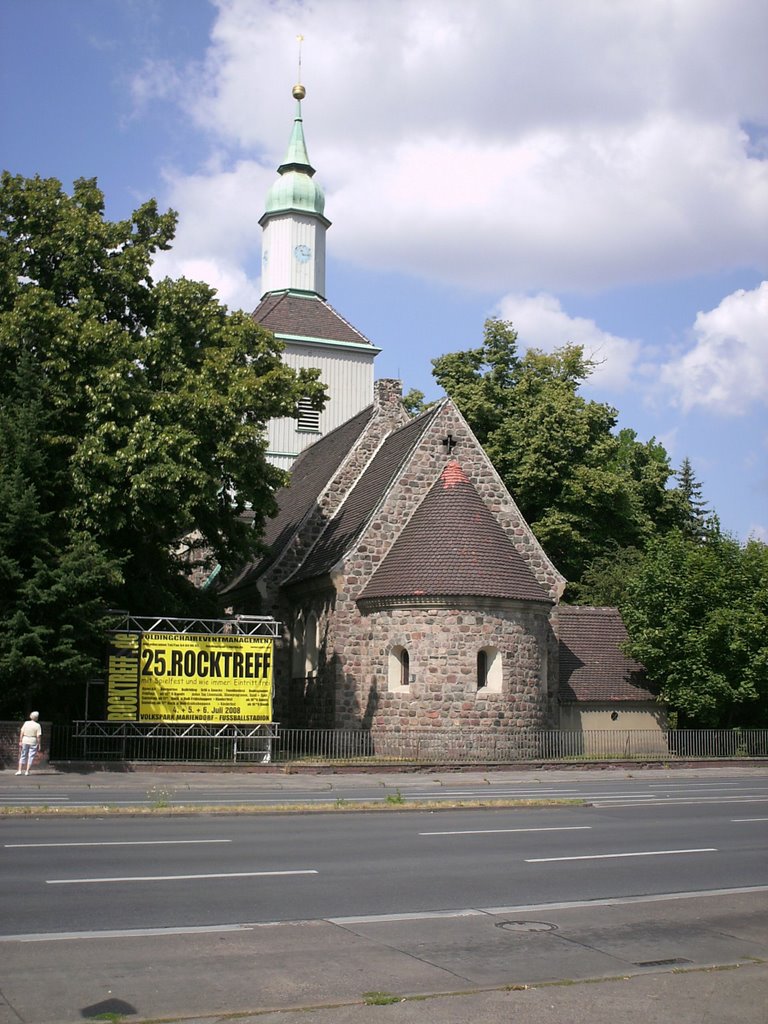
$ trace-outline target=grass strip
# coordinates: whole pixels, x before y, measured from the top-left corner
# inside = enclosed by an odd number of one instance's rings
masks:
[[[83,806],[41,805],[8,806],[0,807],[0,817],[61,816],[71,817],[140,816],[237,815],[252,815],[298,813],[338,813],[375,812],[386,813],[474,809],[522,809],[588,806],[588,802],[580,799],[533,799],[529,800],[479,799],[454,801],[420,801],[389,803],[385,801],[346,802],[340,805],[335,802],[321,803],[290,803],[275,805],[221,805],[175,804],[165,803],[161,806],[135,806],[96,805]]]

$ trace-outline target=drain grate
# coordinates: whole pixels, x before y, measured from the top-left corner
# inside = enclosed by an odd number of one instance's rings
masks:
[[[694,962],[685,958],[665,958],[667,959],[662,959],[638,962],[633,963],[634,966],[645,967],[670,966],[689,964]]]
[[[531,921],[505,921],[496,923],[495,927],[505,930],[517,932],[545,932],[557,930],[556,926],[550,923]]]

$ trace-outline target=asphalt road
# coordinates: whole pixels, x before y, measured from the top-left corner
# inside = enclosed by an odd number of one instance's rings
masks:
[[[743,887],[768,886],[768,805],[726,792],[714,802],[665,803],[660,802],[528,810],[443,811],[378,814],[268,815],[128,818],[9,818],[3,823],[0,866],[4,911],[0,931],[2,935],[273,922],[433,912]]]
[[[111,1013],[130,1019],[217,1020],[219,1015],[279,1010],[279,1024],[396,1021],[418,1024],[525,1019],[532,1024],[604,1019],[596,985],[542,998],[507,989],[582,979],[630,979],[632,984],[608,998],[614,1019],[685,1022],[768,1021],[768,773],[758,770],[567,773],[304,777],[174,775],[0,777],[0,806],[33,785],[50,808],[54,795],[75,805],[97,785],[94,803],[192,802],[211,803],[352,801],[399,793],[407,803],[420,797],[559,796],[588,799],[590,807],[309,814],[210,814],[126,816],[29,815],[0,818],[0,1024],[58,1024]],[[429,1001],[382,1007],[363,1006],[363,993],[376,990],[408,994],[454,993],[450,1006]],[[730,972],[678,980],[674,973],[709,969],[731,967]],[[455,993],[476,992],[470,1005]]]

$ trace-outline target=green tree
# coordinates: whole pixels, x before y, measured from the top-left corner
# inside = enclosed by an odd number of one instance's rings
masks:
[[[415,416],[426,410],[431,403],[427,403],[423,392],[412,387],[408,392],[403,395],[402,400],[403,407],[411,416]]]
[[[105,596],[120,583],[119,562],[109,558],[87,533],[76,533],[57,507],[57,497],[67,472],[49,442],[53,417],[46,399],[46,380],[27,354],[14,373],[15,402],[7,402],[9,387],[0,394],[0,677],[4,682],[0,705],[5,714],[24,718],[32,706],[44,703],[47,716],[69,710],[76,686],[50,686],[51,679],[69,684],[83,683],[94,672],[94,663],[101,652]]]
[[[674,521],[674,510],[665,487],[671,472],[666,452],[654,439],[643,445],[629,429],[615,434],[617,411],[605,404],[584,399],[578,389],[595,367],[579,346],[565,346],[549,355],[534,349],[518,355],[517,334],[509,323],[493,318],[485,323],[483,344],[478,348],[445,355],[433,361],[435,378],[462,411],[543,546],[566,577],[577,584],[590,561],[615,547],[642,546],[655,530]]]
[[[7,493],[15,488],[19,498],[0,538],[0,557],[16,580],[15,597],[2,605],[0,664],[11,688],[67,678],[75,669],[62,648],[55,654],[39,639],[49,630],[61,637],[48,596],[59,592],[44,566],[88,581],[88,591],[71,605],[73,628],[85,631],[100,617],[90,603],[94,595],[137,613],[179,614],[200,609],[200,597],[186,581],[177,539],[194,529],[210,559],[226,571],[257,550],[264,521],[275,509],[274,492],[286,477],[266,461],[265,424],[271,417],[293,415],[302,396],[321,409],[325,396],[316,371],[294,372],[281,361],[281,345],[247,315],[227,312],[207,285],[186,280],[153,282],[150,272],[154,253],[171,247],[176,217],[172,212],[159,213],[153,200],[141,206],[129,219],[113,222],[104,217],[104,199],[94,180],[79,179],[69,196],[57,180],[4,175],[0,181],[0,399],[4,424],[0,444],[0,478]],[[24,422],[31,378],[40,400],[26,429],[30,442],[23,458],[14,424]],[[27,658],[24,669],[15,654],[25,648],[47,651],[48,662]],[[21,530],[28,529],[28,554],[21,559]],[[23,598],[25,587],[40,599]]]
[[[768,546],[753,540],[743,547],[713,526],[704,542],[689,537],[680,529],[651,540],[642,562],[631,577],[621,609],[631,639],[627,651],[645,665],[651,678],[661,686],[661,695],[680,716],[682,725],[711,727],[768,725]]]
[[[675,474],[678,483],[674,493],[681,507],[682,529],[690,537],[701,540],[707,536],[712,513],[702,496],[702,486],[696,477],[690,461],[686,456],[683,461],[679,470]]]
[[[613,543],[605,553],[597,556],[586,567],[578,584],[569,586],[569,595],[574,603],[601,606],[620,607],[625,602],[629,585],[635,574],[642,564],[644,556],[642,551],[634,547],[622,548]]]

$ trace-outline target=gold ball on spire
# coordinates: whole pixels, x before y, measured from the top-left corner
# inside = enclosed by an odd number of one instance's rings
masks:
[[[301,84],[295,84],[292,89],[292,95],[295,99],[300,100],[304,99],[306,92],[305,87]]]

